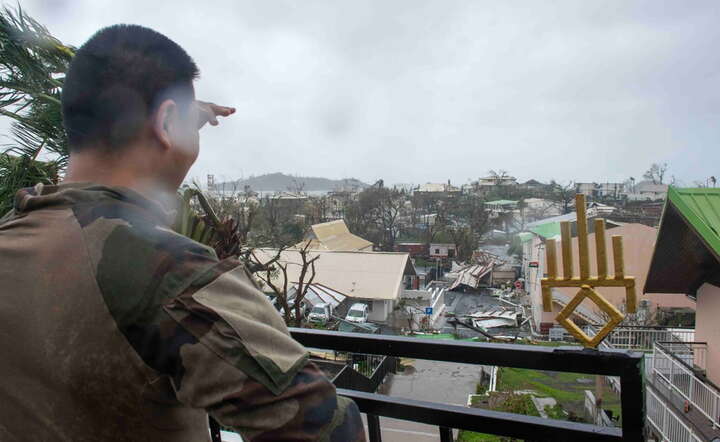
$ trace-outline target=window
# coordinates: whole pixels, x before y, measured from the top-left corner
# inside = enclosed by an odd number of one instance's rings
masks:
[[[438,255],[440,254],[440,249],[436,248],[435,250],[435,254]]]

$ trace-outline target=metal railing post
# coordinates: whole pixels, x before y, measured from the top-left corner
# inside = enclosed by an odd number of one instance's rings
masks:
[[[439,427],[440,433],[440,438],[441,442],[454,442],[453,438],[452,429],[445,427]]]
[[[368,432],[369,442],[382,442],[382,438],[380,425],[379,420],[379,416],[370,414],[367,414]]]

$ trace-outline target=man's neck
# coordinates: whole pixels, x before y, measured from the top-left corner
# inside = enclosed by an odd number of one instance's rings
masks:
[[[71,154],[63,183],[92,183],[110,187],[122,187],[130,189],[148,198],[165,204],[168,194],[174,194],[175,190],[170,190],[156,178],[152,178],[152,174],[145,173],[147,161],[143,164],[137,162],[132,153],[128,153],[121,158],[96,154],[92,152],[79,152]],[[140,168],[133,168],[132,164],[141,164]]]

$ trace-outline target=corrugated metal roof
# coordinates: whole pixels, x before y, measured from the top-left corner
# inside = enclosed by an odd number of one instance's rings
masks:
[[[494,200],[496,201],[491,201],[484,203],[487,205],[508,205],[517,204],[518,202],[519,201],[511,200]]]
[[[670,187],[668,190],[668,198],[703,239],[709,247],[713,249],[716,255],[720,255],[720,189],[716,188],[681,188]]]
[[[325,303],[336,307],[345,300],[346,296],[339,292],[321,284],[314,283],[309,285],[304,299],[312,305],[316,305],[320,303]],[[288,297],[293,298],[298,289],[298,285],[296,284],[289,290]]]
[[[560,235],[560,222],[552,222],[549,223],[531,227],[527,229],[543,238],[552,238],[556,236]]]
[[[543,219],[532,222],[527,224],[527,227],[533,227],[540,226],[546,224],[564,221],[576,221],[577,217],[576,212],[570,212],[570,213]]]
[[[532,239],[534,235],[532,233],[528,232],[522,232],[518,234],[518,236],[521,242],[525,242],[530,240]]]
[[[660,228],[645,286],[645,293],[680,293],[692,295],[706,282],[720,286],[720,277],[717,271],[720,266],[720,204],[720,189],[680,189],[671,186],[668,191],[668,196],[661,220]]]

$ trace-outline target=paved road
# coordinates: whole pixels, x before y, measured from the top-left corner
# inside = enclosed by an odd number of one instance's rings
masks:
[[[467,395],[474,392],[480,376],[479,367],[473,365],[421,360],[414,360],[414,369],[409,369],[404,373],[393,375],[389,383],[388,395],[399,397],[465,406],[467,401]],[[385,418],[381,418],[381,424],[383,440],[391,442],[429,442],[439,441],[439,431],[436,426]]]

